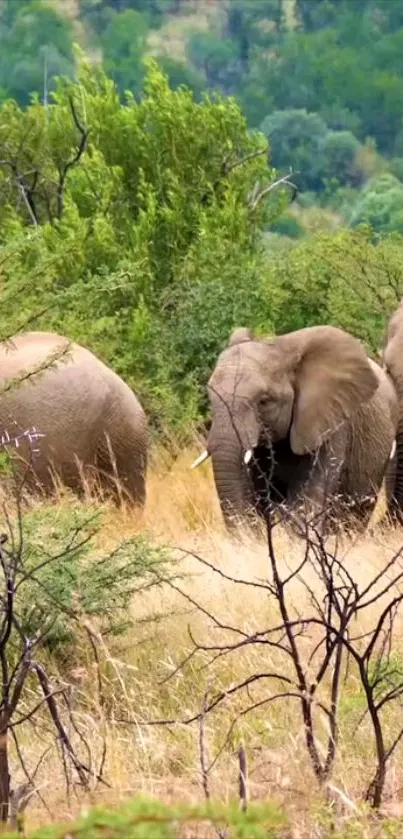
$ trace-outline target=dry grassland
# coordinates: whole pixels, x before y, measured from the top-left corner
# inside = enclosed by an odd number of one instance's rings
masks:
[[[185,575],[174,588],[167,585],[132,599],[132,611],[135,622],[128,635],[106,641],[100,653],[104,696],[102,702],[97,688],[97,670],[84,642],[77,649],[72,666],[59,675],[72,682],[72,699],[94,760],[99,756],[104,738],[107,745],[106,774],[110,787],[101,785],[89,795],[73,790],[67,798],[61,763],[54,746],[45,758],[36,782],[49,810],[35,797],[25,815],[29,828],[56,818],[70,818],[94,800],[112,804],[137,793],[157,796],[166,801],[203,801],[200,773],[199,725],[146,725],[152,720],[183,719],[200,711],[206,691],[222,690],[254,673],[275,671],[294,677],[290,663],[276,650],[253,644],[230,656],[218,658],[208,667],[212,655],[200,653],[175,674],[178,664],[191,652],[194,639],[204,644],[228,642],[228,632],[213,625],[211,614],[223,625],[230,625],[248,633],[271,626],[277,619],[276,609],[264,589],[234,584],[195,559],[196,554],[233,578],[255,580],[267,578],[267,551],[264,540],[246,535],[238,544],[230,540],[223,528],[209,463],[194,472],[188,468],[198,449],[180,453],[173,464],[162,451],[155,453],[150,470],[147,506],[142,515],[108,508],[99,538],[104,546],[113,547],[121,538],[142,532],[169,547],[178,564],[176,569]],[[280,687],[267,679],[222,702],[204,721],[204,748],[213,767],[209,779],[211,796],[221,800],[233,800],[237,797],[239,744],[245,745],[248,765],[248,787],[250,799],[278,801],[290,820],[290,837],[326,836],[313,827],[324,810],[324,794],[318,788],[307,755],[299,704],[289,698],[271,703],[243,716],[229,735],[230,722],[250,704],[266,699]],[[362,795],[373,772],[373,739],[368,718],[362,719],[363,696],[352,667],[344,682],[340,710],[341,729],[340,746],[330,792],[340,823],[363,819]],[[343,544],[340,550],[357,583],[363,586],[403,543],[403,533],[374,524],[366,536]],[[385,809],[391,816],[403,814],[403,787],[402,750],[397,749],[389,771]],[[295,568],[304,546],[284,531],[276,532],[276,550],[282,570]],[[48,735],[44,729],[24,738],[24,753],[27,764],[33,766]],[[306,589],[296,578],[292,593],[292,608],[300,613],[313,609]],[[403,665],[403,624],[397,624],[393,652],[398,666]],[[392,732],[403,711],[399,704],[386,716],[386,731]],[[317,711],[317,734],[324,747],[327,731],[326,718]],[[301,645],[306,663],[315,644],[315,634],[310,632]],[[367,609],[359,628],[366,629],[377,617]],[[305,580],[314,589],[319,584],[316,577],[308,571]],[[60,505],[69,504],[68,498],[60,498]]]

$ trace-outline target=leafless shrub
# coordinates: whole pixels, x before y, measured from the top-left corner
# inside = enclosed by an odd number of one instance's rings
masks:
[[[191,650],[169,675],[168,680],[174,679],[190,661],[208,670],[220,659],[229,664],[225,672],[231,672],[230,661],[249,649],[261,649],[262,669],[253,669],[242,678],[228,683],[215,690],[211,678],[199,711],[182,718],[147,721],[147,725],[199,725],[202,784],[206,796],[209,768],[218,757],[207,763],[203,736],[205,720],[221,706],[227,706],[229,719],[220,754],[231,741],[236,728],[245,716],[256,712],[269,714],[271,704],[287,700],[296,703],[301,715],[306,748],[312,770],[320,786],[329,794],[340,739],[340,701],[348,678],[354,671],[366,710],[358,724],[369,718],[373,741],[373,774],[362,795],[374,808],[379,809],[382,803],[388,766],[403,736],[402,718],[396,715],[395,731],[385,721],[387,709],[401,702],[403,695],[403,669],[393,652],[396,623],[402,612],[403,588],[403,546],[393,554],[383,569],[368,574],[363,585],[349,567],[348,556],[342,549],[338,538],[327,539],[313,521],[306,518],[302,556],[299,551],[292,568],[279,558],[276,546],[276,529],[282,524],[268,513],[266,524],[267,546],[267,576],[263,579],[245,579],[232,576],[200,555],[182,550],[183,555],[191,555],[204,567],[233,586],[258,590],[267,598],[268,624],[254,631],[226,616],[213,612],[175,581],[165,580],[194,609],[207,619],[217,640],[197,636],[189,624]],[[240,774],[244,778],[245,750],[240,759]],[[295,586],[300,590],[301,606],[296,605]],[[246,808],[246,791],[242,780],[242,805]],[[231,702],[236,697],[237,710],[231,712]],[[327,728],[323,746],[323,717]]]

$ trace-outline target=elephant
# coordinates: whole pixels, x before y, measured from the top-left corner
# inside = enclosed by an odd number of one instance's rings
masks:
[[[324,510],[331,500],[333,513],[353,511],[356,522],[368,520],[394,453],[398,414],[397,396],[392,383],[380,366],[368,357],[358,340],[339,328],[321,325],[304,328],[273,339],[256,339],[247,328],[235,329],[207,384],[212,416],[206,450],[194,463],[193,468],[211,455],[215,483],[225,522],[229,527],[240,518],[248,517],[248,509],[265,517],[278,505],[295,511],[302,503],[323,523],[338,520]]]
[[[12,457],[16,476],[23,475],[26,488],[50,494],[55,490],[55,475],[67,486],[79,492],[83,490],[83,475],[97,475],[101,485],[118,505],[124,497],[131,503],[142,506],[145,502],[148,435],[146,415],[136,396],[122,379],[87,349],[57,334],[37,331],[20,334],[0,346],[0,433],[3,446],[10,438],[15,444],[7,447]]]
[[[392,517],[403,523],[403,299],[400,304],[389,320],[383,352],[383,367],[393,383],[397,394],[399,415],[396,439],[396,460],[393,485],[390,493],[391,497],[391,509]]]

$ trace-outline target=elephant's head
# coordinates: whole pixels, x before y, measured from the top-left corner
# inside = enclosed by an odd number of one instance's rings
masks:
[[[257,340],[247,329],[238,329],[232,334],[228,347],[222,352],[208,384],[208,389],[212,412],[212,423],[208,438],[207,451],[194,465],[211,455],[216,486],[224,512],[243,513],[251,500],[251,488],[246,466],[251,459],[257,446],[271,446],[281,441],[288,441],[292,454],[301,456],[317,451],[334,430],[351,417],[360,404],[369,400],[377,388],[378,380],[362,347],[353,337],[334,327],[320,326],[300,330],[273,340]]]

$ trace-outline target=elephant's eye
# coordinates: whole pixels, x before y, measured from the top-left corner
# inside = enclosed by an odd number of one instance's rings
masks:
[[[260,396],[258,401],[259,407],[264,408],[268,406],[271,402],[272,400],[269,394],[264,394]]]

